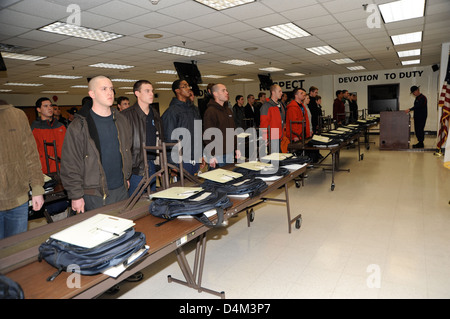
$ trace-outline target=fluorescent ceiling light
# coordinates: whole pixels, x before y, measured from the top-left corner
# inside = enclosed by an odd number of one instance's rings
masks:
[[[339,53],[339,52],[330,46],[318,46],[320,47],[315,47],[307,48],[305,49],[317,55],[321,55],[330,54]]]
[[[213,78],[215,79],[224,78],[227,76],[215,75],[202,75],[202,78]]]
[[[394,45],[399,45],[406,44],[410,43],[421,42],[422,38],[422,31],[417,31],[419,32],[414,32],[410,33],[397,35],[391,36],[392,41]]]
[[[255,2],[255,0],[194,0],[197,2],[205,5],[216,10],[221,10],[226,9],[245,4],[253,2]]]
[[[243,78],[240,78],[232,80],[234,81],[243,82],[247,82],[254,81],[253,79]]]
[[[155,84],[170,85],[172,85],[173,82],[165,81],[158,81],[160,82],[156,82]]]
[[[47,75],[43,75],[39,76],[42,78],[46,78],[63,79],[78,79],[82,78],[82,76],[78,76],[62,75],[54,75],[51,74]]]
[[[88,66],[92,67],[102,68],[115,69],[127,69],[134,68],[134,66],[124,65],[117,64],[103,63],[99,63],[90,65]]]
[[[13,90],[9,89],[0,89],[0,92],[3,92],[1,93],[6,92],[10,92]]]
[[[156,91],[170,91],[173,89],[169,88],[155,88]]]
[[[220,63],[228,64],[232,65],[241,66],[247,65],[254,64],[254,62],[244,61],[245,60],[232,59],[234,60],[220,61]]]
[[[301,76],[305,75],[305,74],[297,72],[292,72],[294,73],[286,73],[287,76],[293,76],[291,77]]]
[[[420,64],[420,59],[415,59],[417,60],[402,61],[401,60],[402,64],[403,65],[409,65],[416,64]]]
[[[412,19],[424,16],[425,4],[425,0],[401,0],[384,4],[378,5],[379,9],[385,23],[395,22],[410,19]]]
[[[119,38],[124,36],[119,34],[98,30],[79,26],[62,22],[55,22],[48,25],[38,29],[38,30],[53,33],[75,37],[98,41],[105,42]]]
[[[206,52],[195,50],[177,46],[173,46],[171,47],[160,49],[157,51],[171,54],[186,56],[189,57],[201,55],[206,54]]]
[[[1,54],[3,57],[4,58],[16,59],[20,60],[33,61],[38,61],[47,58],[47,57],[23,54],[14,53],[8,52],[1,52]]]
[[[69,92],[67,91],[43,91],[40,93],[51,94],[64,94]]]
[[[298,38],[308,36],[312,35],[311,34],[292,23],[285,23],[287,24],[275,25],[277,26],[265,27],[261,29],[283,39],[287,40],[290,39]]]
[[[4,85],[13,86],[29,86],[34,87],[41,86],[44,84],[32,83],[23,83],[11,82],[7,82],[9,83],[5,83]]]
[[[344,58],[342,59],[335,59],[330,61],[337,64],[344,64],[352,63],[356,62],[349,58]]]
[[[404,57],[417,56],[421,54],[421,49],[415,49],[413,50],[409,50],[401,51],[397,52],[397,53],[399,57],[400,58]]]
[[[137,82],[138,80],[129,79],[115,78],[116,79],[111,79],[112,82]]]
[[[177,73],[176,71],[172,70],[159,70],[161,71],[156,71],[156,73],[161,74],[172,74],[176,75]]]
[[[348,67],[346,68],[352,71],[363,70],[367,69],[363,66],[351,66],[353,67]]]
[[[133,87],[120,87],[117,89],[126,90],[133,90]]]
[[[266,68],[261,68],[258,70],[270,72],[284,71],[284,69],[277,68],[273,67],[268,67]]]
[[[88,88],[88,85],[73,85],[75,86],[71,86],[71,88],[84,88],[82,89]]]

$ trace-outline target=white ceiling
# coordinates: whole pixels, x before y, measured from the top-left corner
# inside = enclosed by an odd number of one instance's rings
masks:
[[[349,58],[363,61],[352,64],[366,67],[364,72],[402,67],[397,51],[421,48],[421,65],[431,65],[440,63],[441,43],[450,41],[450,0],[426,0],[425,17],[411,20],[385,24],[381,21],[379,28],[369,28],[367,22],[372,13],[364,10],[363,4],[380,4],[392,1],[384,0],[261,0],[234,8],[217,11],[191,0],[160,0],[156,6],[145,0],[0,0],[0,43],[25,47],[24,53],[48,57],[37,62],[29,62],[4,58],[8,70],[6,74],[0,75],[0,89],[12,89],[12,93],[39,93],[45,90],[68,90],[70,94],[85,94],[87,89],[71,89],[72,85],[88,83],[86,78],[101,74],[113,77],[133,79],[149,79],[152,83],[176,80],[176,75],[156,74],[157,70],[174,69],[173,62],[189,62],[195,60],[205,83],[219,81],[229,85],[237,78],[250,78],[258,83],[259,68],[271,66],[284,69],[270,74],[274,80],[290,78],[284,73],[300,72],[310,76],[350,73],[346,65],[337,65],[329,60],[340,58]],[[70,14],[67,9],[70,4],[78,4],[81,9],[81,26],[118,33],[126,36],[106,43],[47,33],[36,29],[56,21],[66,22]],[[290,40],[283,40],[261,30],[259,28],[292,22],[309,32],[312,36]],[[423,30],[423,42],[394,47],[389,36]],[[156,51],[174,45],[208,52],[206,54],[190,58]],[[93,68],[88,66],[98,62],[132,65],[136,67],[126,71]],[[317,56],[304,48],[328,44],[338,50],[337,54]],[[60,80],[39,78],[45,74],[78,75],[84,78],[77,80]],[[230,59],[240,59],[256,62],[252,65],[237,67],[219,62]],[[44,86],[34,88],[4,86],[6,82],[44,83]],[[114,84],[119,95],[125,92],[118,87],[130,86],[134,83],[118,83]],[[217,80],[205,78],[208,74],[227,75],[224,79]],[[148,39],[143,36],[152,33],[163,34],[161,39]],[[253,52],[244,49],[250,47],[257,47]],[[170,86],[154,84],[156,88]]]

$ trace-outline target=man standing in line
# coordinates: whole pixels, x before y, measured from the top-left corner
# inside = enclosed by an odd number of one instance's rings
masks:
[[[58,168],[56,167],[57,159],[49,159],[49,165],[47,168],[44,141],[51,143],[55,140],[57,157],[61,159],[61,156],[64,139],[66,132],[66,126],[53,117],[54,113],[54,108],[50,99],[43,96],[36,101],[36,109],[40,115],[31,125],[32,132],[36,142],[42,168],[43,174],[56,173]],[[52,146],[48,145],[47,150],[49,156],[54,157],[55,151]]]
[[[177,143],[180,138],[180,136],[172,140],[172,132],[178,128],[184,128],[188,130],[190,134],[190,140],[185,145],[186,149],[183,149],[183,168],[192,175],[198,173],[202,159],[202,140],[201,131],[202,129],[200,113],[198,108],[191,101],[191,96],[192,92],[187,81],[183,80],[177,80],[172,83],[172,90],[175,95],[171,101],[168,108],[162,116],[162,120],[166,142],[171,143]],[[197,141],[195,134],[195,121],[198,121],[199,129],[199,138]],[[172,158],[168,152],[168,161],[172,162]]]
[[[319,121],[321,114],[321,110],[318,105],[316,99],[319,90],[316,86],[311,86],[309,90],[309,94],[310,100],[308,107],[311,113],[311,117],[312,129],[314,133],[314,134],[318,134],[319,128]]]
[[[211,128],[219,129],[221,133],[223,140],[218,142],[221,143],[222,147],[211,150],[211,154],[205,154],[209,160],[209,164],[211,168],[221,167],[234,162],[233,154],[238,160],[241,156],[240,150],[236,150],[237,139],[235,135],[229,136],[227,134],[227,129],[231,129],[234,131],[235,127],[232,112],[228,105],[229,94],[225,85],[221,84],[216,84],[211,89],[213,99],[209,101],[207,108],[205,112],[203,122],[204,126],[204,138],[205,146],[207,147],[209,143],[217,142],[216,140],[212,140],[205,137],[205,134],[208,135],[206,131]],[[227,146],[233,146],[232,149],[227,149]]]
[[[154,98],[153,87],[149,81],[145,80],[139,80],[134,85],[133,90],[137,100],[135,104],[121,112],[128,120],[131,127],[132,137],[132,144],[131,148],[132,158],[132,174],[130,181],[129,195],[131,196],[145,175],[144,150],[142,146],[144,142],[146,146],[154,146],[158,145],[158,139],[164,141],[164,136],[162,122],[158,111],[152,106]],[[148,172],[151,177],[156,171],[155,161],[157,158],[157,151],[147,151]],[[156,178],[150,182],[150,187],[151,191],[156,191]]]
[[[245,118],[253,120],[252,127],[255,127],[256,125],[257,120],[256,119],[256,110],[254,105],[255,103],[255,98],[253,94],[249,94],[247,97],[247,104],[245,107]],[[258,117],[258,121],[259,123],[259,119]]]
[[[336,93],[336,99],[334,100],[333,107],[333,120],[335,121],[336,125],[339,125],[344,124],[345,118],[345,106],[342,100],[343,98],[343,91],[341,90],[337,90]]]
[[[246,129],[245,125],[244,124],[245,112],[244,101],[244,97],[241,95],[237,95],[235,99],[236,103],[233,107],[233,116],[235,123],[235,127],[237,128],[241,128]]]
[[[270,126],[270,140],[279,140],[279,144],[281,147],[281,140],[283,136],[284,124],[282,119],[285,118],[285,114],[283,114],[283,109],[279,101],[283,93],[281,87],[275,84],[270,87],[271,96],[269,100],[264,103],[261,107],[260,114],[260,128],[263,129],[263,138],[269,144],[267,133],[268,134],[267,130]],[[272,150],[275,154],[281,150]]]
[[[412,108],[407,109],[405,112],[408,113],[412,111],[414,112],[414,127],[415,133],[418,143],[413,145],[413,148],[424,148],[424,136],[425,138],[424,130],[427,118],[427,99],[420,91],[418,86],[413,86],[410,88],[410,92],[415,98],[414,104]]]
[[[122,111],[130,107],[130,102],[128,97],[122,96],[117,99],[117,107],[119,111]]]
[[[89,83],[89,95],[93,100],[87,102],[77,114],[68,128],[63,146],[61,165],[61,179],[68,196],[72,201],[72,210],[81,213],[123,200],[128,198],[127,186],[131,173],[131,129],[127,121],[115,108],[111,108],[114,101],[114,90],[112,82],[107,77],[98,76],[91,79]]]
[[[311,137],[310,130],[310,122],[308,117],[308,113],[304,104],[303,103],[305,99],[306,95],[306,91],[302,88],[297,88],[293,90],[294,99],[287,105],[286,120],[286,134],[288,138],[294,142],[298,141],[303,139],[303,133],[306,140]],[[304,119],[305,125],[303,128],[303,123],[289,123],[292,122],[302,122]]]
[[[32,202],[33,210],[38,211],[42,208],[44,201],[43,195],[44,191],[43,186],[44,180],[35,141],[31,132],[28,119],[24,112],[6,103],[6,101],[0,100],[0,182],[2,189],[0,192],[0,239],[27,231],[28,223],[28,204],[30,187],[32,192]]]

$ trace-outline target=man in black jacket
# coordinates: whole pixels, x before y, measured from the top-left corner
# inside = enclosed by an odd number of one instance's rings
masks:
[[[199,170],[202,159],[202,124],[199,109],[190,101],[191,90],[187,81],[183,80],[175,80],[172,85],[172,90],[175,95],[171,101],[169,107],[162,116],[164,131],[165,141],[169,143],[176,143],[182,139],[183,153],[183,168],[192,175],[195,175]],[[175,147],[168,155],[168,162],[179,164],[177,156],[179,150]],[[190,134],[183,134],[183,128],[185,132]]]
[[[152,105],[154,97],[152,84],[146,80],[140,80],[135,83],[133,89],[137,102],[132,106],[126,109],[121,112],[129,121],[132,131],[132,144],[131,151],[133,163],[132,170],[132,174],[130,181],[129,195],[131,196],[145,175],[144,151],[142,147],[143,142],[147,146],[156,146],[159,139],[164,141],[162,125],[162,122],[158,112]],[[156,173],[155,161],[157,158],[155,151],[147,151],[147,156],[149,172],[149,177]],[[156,178],[153,178],[150,184],[151,191],[156,191]]]
[[[413,148],[424,148],[424,130],[426,122],[427,116],[427,99],[420,91],[418,86],[412,86],[410,89],[411,94],[415,96],[414,106],[406,110],[406,113],[409,113],[410,111],[414,111],[414,124],[415,134],[417,138],[418,142],[417,144],[413,145]]]

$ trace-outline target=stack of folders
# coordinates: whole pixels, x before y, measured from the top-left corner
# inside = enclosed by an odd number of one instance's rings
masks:
[[[115,240],[124,234],[129,229],[133,227],[136,224],[131,220],[104,214],[98,214],[94,216],[50,236],[50,238],[83,248],[93,248],[108,241]],[[122,264],[108,269],[103,272],[111,277],[116,277],[126,269]],[[145,248],[137,252],[128,259],[128,265],[132,263],[143,255],[149,248],[147,245]]]

